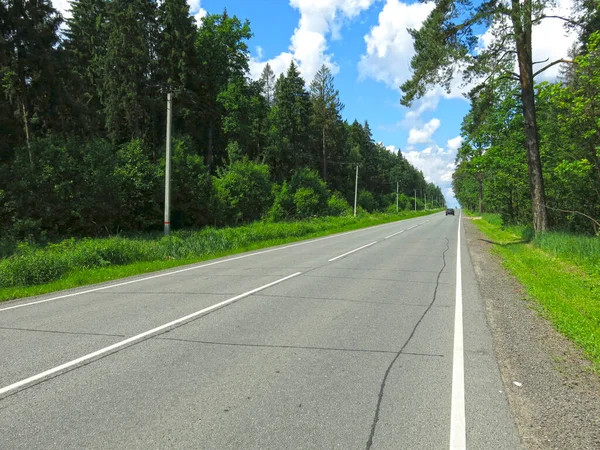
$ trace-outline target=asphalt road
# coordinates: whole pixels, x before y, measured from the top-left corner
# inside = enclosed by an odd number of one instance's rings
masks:
[[[457,287],[457,257],[460,218],[441,213],[172,270],[22,301],[0,304],[0,449],[167,448],[224,449],[517,449],[522,447],[503,390],[482,303],[461,228],[459,282]]]

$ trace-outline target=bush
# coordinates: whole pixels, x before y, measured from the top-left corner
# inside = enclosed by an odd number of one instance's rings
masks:
[[[295,217],[302,218],[324,215],[327,211],[330,194],[326,185],[319,177],[317,173],[309,169],[305,168],[295,172],[289,182],[284,182],[281,187],[276,189],[274,193],[274,201],[272,206],[267,215],[267,219],[271,221],[279,221]]]
[[[364,209],[369,212],[373,212],[377,210],[377,203],[372,193],[366,190],[360,190],[358,196],[358,205]]]
[[[328,202],[328,208],[327,213],[331,216],[350,216],[353,212],[352,208],[346,200],[338,193],[334,193],[330,198]]]
[[[318,215],[321,209],[320,200],[318,194],[311,188],[299,188],[294,195],[294,203],[296,210],[296,216],[299,218],[307,218]]]
[[[254,163],[245,159],[233,163],[218,177],[213,179],[216,194],[219,222],[223,224],[235,224],[260,219],[271,203],[272,184],[269,177],[269,170],[267,165]]]
[[[288,183],[284,182],[281,186],[276,185],[273,187],[272,196],[274,199],[273,203],[266,217],[270,221],[275,222],[285,220],[294,215],[295,207],[293,199]]]

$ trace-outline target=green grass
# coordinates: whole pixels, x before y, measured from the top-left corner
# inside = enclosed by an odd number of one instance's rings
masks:
[[[397,214],[377,214],[358,217],[325,217],[299,221],[275,223],[258,222],[234,228],[207,228],[197,231],[178,231],[167,237],[156,235],[142,235],[135,238],[118,237],[97,239],[70,239],[40,247],[25,243],[19,244],[11,255],[0,261],[0,301],[38,295],[61,290],[189,264],[238,253],[371,226],[430,214],[437,211],[404,211]]]
[[[496,220],[481,219],[472,221],[494,244],[494,251],[502,257],[503,263],[526,289],[529,296],[535,302],[541,315],[545,317],[562,333],[581,347],[592,363],[596,372],[600,374],[600,274],[597,267],[600,262],[600,243],[598,238],[551,232],[536,236],[529,244],[522,239],[518,227],[503,229]]]

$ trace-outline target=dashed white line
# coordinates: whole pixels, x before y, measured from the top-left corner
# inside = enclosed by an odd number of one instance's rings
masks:
[[[0,399],[7,395],[31,385],[90,362],[94,360],[133,344],[140,342],[163,332],[190,321],[204,314],[227,305],[258,292],[297,276],[302,272],[298,272],[262,286],[206,308],[152,329],[106,347],[73,360],[12,384],[0,389]]]
[[[398,232],[391,235],[385,237],[384,239],[387,239],[393,237],[402,233],[407,230],[402,230]]]
[[[362,249],[366,248],[377,243],[379,241],[375,241],[370,243],[350,251],[343,254],[330,259],[327,261],[331,262],[344,257],[348,255],[358,251]]]
[[[461,251],[460,244],[461,218],[462,214],[459,214],[459,220],[457,246],[456,281],[456,293],[453,354],[452,387],[451,415],[450,436],[450,450],[466,450],[466,445],[465,400],[464,375],[464,352],[463,329],[462,285],[461,264]]]

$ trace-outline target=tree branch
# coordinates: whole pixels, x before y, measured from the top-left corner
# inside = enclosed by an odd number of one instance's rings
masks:
[[[549,57],[545,59],[545,60],[533,62],[532,65],[543,63],[547,62],[547,60],[548,62],[550,58]]]
[[[556,211],[581,215],[587,218],[591,221],[592,221],[594,225],[594,229],[597,230],[600,228],[600,222],[588,215],[578,211],[572,210],[567,210],[556,208],[555,208],[545,205],[546,208],[549,209]]]
[[[533,74],[534,79],[535,77],[549,68],[557,64],[562,63],[568,63],[572,64],[575,62],[572,60],[562,59],[558,59],[547,65],[542,68]]]
[[[573,20],[565,17],[552,15],[542,15],[541,17],[535,18],[533,22],[535,23],[547,18],[552,18],[562,20],[574,26],[580,27],[583,25]]]

